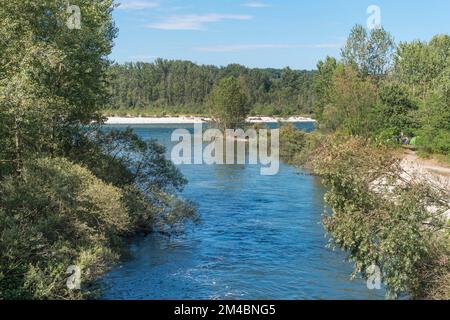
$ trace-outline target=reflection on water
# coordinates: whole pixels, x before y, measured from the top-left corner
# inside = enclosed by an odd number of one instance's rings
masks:
[[[202,221],[200,225],[190,228],[185,235],[169,238],[156,233],[137,240],[130,246],[131,258],[115,268],[101,280],[105,299],[376,299],[383,298],[383,292],[368,290],[363,280],[350,281],[352,266],[345,261],[345,255],[326,248],[327,240],[320,220],[323,210],[323,188],[315,177],[302,173],[287,165],[281,165],[279,174],[274,176],[261,176],[259,166],[249,165],[208,166],[204,165],[184,165],[179,167],[190,182],[182,196],[198,203]],[[134,130],[145,139],[155,138],[171,149],[170,135],[175,126],[133,126]]]

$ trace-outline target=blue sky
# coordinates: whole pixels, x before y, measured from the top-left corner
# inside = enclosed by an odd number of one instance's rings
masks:
[[[230,63],[237,63],[252,67],[269,67],[280,68],[288,66],[295,69],[314,69],[318,61],[328,55],[337,56],[352,26],[357,23],[365,25],[368,18],[367,9],[370,5],[377,5],[381,10],[381,23],[386,30],[390,31],[397,41],[410,41],[415,39],[428,40],[434,35],[440,33],[450,33],[450,0],[429,0],[425,1],[405,0],[221,0],[116,0],[120,5],[113,14],[119,33],[111,58],[115,62],[138,61],[150,62],[157,58],[189,60],[201,64],[226,65]]]

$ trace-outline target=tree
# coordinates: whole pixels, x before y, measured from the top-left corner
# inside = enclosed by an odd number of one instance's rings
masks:
[[[351,135],[368,135],[370,130],[370,125],[368,116],[372,107],[376,103],[377,95],[376,88],[371,79],[363,76],[352,66],[339,65],[334,74],[330,95],[330,103],[325,106],[320,124],[321,128],[329,132],[340,130]]]
[[[434,87],[439,84],[438,80],[449,65],[450,63],[450,35],[438,35],[433,37],[430,42],[414,41],[410,43],[401,43],[398,48],[395,57],[395,77],[401,82],[409,86],[410,91],[414,97],[424,99],[430,90]]]
[[[249,111],[248,98],[239,80],[234,77],[229,77],[221,80],[219,82],[214,88],[209,99],[209,103],[214,120],[218,123],[220,127],[228,129],[235,129],[244,124]]]
[[[351,31],[345,46],[341,51],[342,59],[345,64],[355,64],[362,73],[376,77],[380,77],[386,74],[392,65],[395,43],[392,36],[382,28],[378,29],[374,29],[369,33],[360,25],[356,25]]]
[[[113,39],[116,33],[111,14],[113,0],[101,1],[80,0],[73,2],[82,8],[82,28],[73,30],[67,27],[66,23],[70,16],[67,12],[67,1],[63,0],[51,1],[14,0],[3,2],[0,11],[0,37],[3,42],[0,51],[0,91],[1,117],[4,121],[4,135],[1,141],[5,144],[2,150],[3,161],[8,162],[18,171],[24,158],[36,153],[56,153],[79,127],[101,119],[99,109],[107,102],[107,90],[106,75],[109,64],[107,57],[111,51]]]
[[[312,104],[314,100],[314,94],[312,86],[312,78],[315,71],[294,70],[287,68],[282,70],[276,69],[263,69],[249,68],[235,64],[220,68],[215,66],[199,65],[186,61],[157,59],[154,63],[134,63],[116,64],[110,67],[111,81],[109,89],[112,96],[111,102],[106,111],[110,114],[137,113],[158,115],[162,113],[208,114],[207,98],[213,89],[215,83],[230,76],[234,76],[242,82],[248,97],[254,115],[262,115],[275,114],[279,115],[308,114],[312,113]]]
[[[331,102],[331,94],[332,90],[334,73],[337,66],[337,62],[335,58],[331,57],[327,57],[324,61],[320,61],[317,66],[318,72],[314,77],[315,104],[314,105],[314,114],[317,120],[320,121],[322,120],[324,108]]]
[[[411,99],[405,86],[395,82],[387,81],[380,84],[379,97],[378,101],[371,111],[370,118],[372,135],[380,139],[384,142],[389,141],[395,142],[394,137],[398,137],[402,134],[412,136],[419,125],[417,118],[418,105]]]
[[[91,272],[84,281],[92,280],[102,272],[108,264],[117,260],[120,252],[120,235],[126,233],[130,227],[130,219],[120,189],[104,182],[96,177],[87,169],[61,158],[44,158],[37,160],[24,162],[21,177],[8,176],[2,180],[0,193],[0,299],[42,299],[83,298],[89,291],[71,291],[65,286],[66,272],[68,267],[75,264],[82,268],[90,268]]]
[[[450,35],[436,35],[428,42],[416,41],[409,43],[401,43],[397,51],[394,78],[405,85],[413,99],[417,100],[420,106],[418,114],[419,126],[415,133],[417,134],[417,143],[420,149],[428,153],[437,153],[448,155],[450,151],[449,147],[450,143],[450,127],[448,127],[450,105],[448,94],[450,83]]]
[[[428,96],[425,100],[420,115],[420,120],[421,128],[417,131],[418,139],[418,146],[424,151],[431,153],[437,153],[446,155],[450,155],[450,68],[448,67],[440,79],[439,84]]]
[[[187,183],[175,166],[164,157],[165,150],[154,141],[144,142],[129,131],[103,133],[99,127],[103,120],[99,110],[108,102],[108,58],[116,31],[112,19],[113,1],[74,0],[70,3],[80,6],[82,15],[81,30],[67,28],[67,0],[12,0],[2,3],[0,11],[0,56],[0,191],[0,299],[45,299],[84,298],[90,295],[90,290],[70,291],[65,285],[67,267],[76,264],[91,271],[84,280],[88,283],[105,270],[105,266],[120,258],[123,238],[138,232],[167,227],[195,216],[195,211],[190,204],[179,200],[175,195]]]
[[[428,43],[423,42],[403,43],[398,48],[392,73],[388,73],[390,62],[390,36],[382,30],[369,34],[358,25],[353,31],[342,53],[342,61],[336,63],[331,59],[318,65],[319,71],[315,79],[315,87],[318,103],[319,134],[298,134],[290,128],[282,130],[282,149],[290,162],[310,165],[315,173],[322,178],[328,191],[324,199],[334,212],[324,217],[324,226],[331,236],[331,245],[347,252],[355,267],[355,275],[360,274],[367,279],[371,278],[370,268],[374,265],[380,267],[381,277],[391,298],[405,294],[412,298],[448,299],[450,292],[450,278],[448,218],[449,207],[448,188],[424,175],[405,172],[400,163],[385,143],[401,133],[417,135],[417,144],[421,150],[430,153],[449,154],[450,138],[450,74],[449,69],[450,39],[447,35],[436,36]]]

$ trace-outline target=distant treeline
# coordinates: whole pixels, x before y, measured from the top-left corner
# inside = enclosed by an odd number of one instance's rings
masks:
[[[152,63],[145,63],[141,62],[111,65],[110,71],[112,76],[110,87],[112,98],[108,109],[112,111],[120,109],[130,111],[137,110],[147,113],[166,111],[171,112],[182,112],[206,114],[208,113],[205,103],[215,84],[221,79],[231,76],[239,78],[248,95],[253,115],[268,115],[311,114],[314,101],[313,85],[314,71],[299,71],[288,68],[282,69],[252,69],[236,64],[232,64],[225,67],[219,67],[207,65],[198,65],[188,61],[175,61],[158,59]]]

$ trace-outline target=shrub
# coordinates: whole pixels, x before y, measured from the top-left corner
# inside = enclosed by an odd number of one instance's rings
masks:
[[[329,189],[325,199],[333,211],[332,215],[326,215],[324,221],[326,229],[331,235],[331,244],[341,248],[349,254],[349,259],[355,263],[355,274],[360,273],[367,278],[371,275],[367,273],[368,268],[374,264],[380,267],[384,283],[390,296],[395,297],[402,294],[407,294],[412,298],[428,298],[434,296],[433,291],[440,292],[442,283],[436,282],[436,278],[446,279],[450,266],[447,254],[449,248],[446,211],[450,209],[448,202],[442,199],[448,199],[448,191],[439,187],[423,178],[411,177],[402,170],[397,159],[384,149],[371,147],[366,139],[358,138],[336,139],[331,136],[316,155],[314,163],[315,172],[322,177],[325,184]]]
[[[66,271],[69,266],[76,265],[83,269],[85,277],[83,281],[91,279],[103,271],[118,258],[121,246],[121,236],[130,229],[130,220],[119,189],[96,178],[90,171],[63,158],[44,158],[27,162],[20,177],[11,176],[4,178],[0,191],[0,297],[7,299],[43,299],[82,298],[89,294],[89,290],[83,291],[69,291],[66,286]]]

